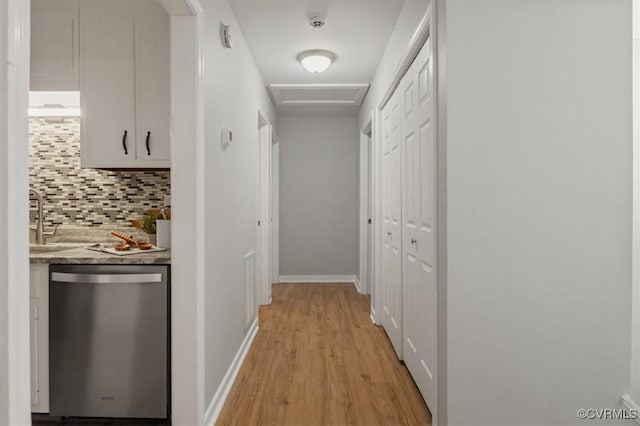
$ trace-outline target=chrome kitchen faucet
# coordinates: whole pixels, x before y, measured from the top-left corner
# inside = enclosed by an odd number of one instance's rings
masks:
[[[44,232],[43,202],[43,198],[40,192],[34,189],[29,189],[30,193],[34,195],[36,199],[37,203],[37,219],[35,232],[35,236],[36,244],[41,245],[46,244],[46,238],[54,236],[56,232],[57,228],[56,226],[52,232]]]

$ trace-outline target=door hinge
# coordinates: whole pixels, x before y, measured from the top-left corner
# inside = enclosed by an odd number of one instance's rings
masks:
[[[259,219],[257,223],[259,227],[260,225],[261,227],[261,222]]]
[[[370,217],[368,220],[368,224],[372,224],[372,220]]]

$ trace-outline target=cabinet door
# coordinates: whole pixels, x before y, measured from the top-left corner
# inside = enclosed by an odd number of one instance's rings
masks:
[[[135,74],[136,96],[137,138],[137,159],[139,163],[155,162],[154,167],[169,167],[170,151],[170,25],[168,16],[136,16],[134,21],[135,33]]]
[[[37,300],[31,300],[30,307],[30,348],[31,392],[31,400],[32,412],[36,411],[40,403],[40,382],[39,359],[40,355],[39,338],[41,333],[41,329],[39,319],[40,301],[36,299]]]
[[[79,91],[78,24],[78,0],[32,0],[31,5],[31,91]]]
[[[48,265],[44,264],[30,265],[30,338],[31,346],[30,350],[31,372],[31,411],[35,413],[49,413],[49,351],[48,308]]]
[[[134,19],[131,13],[119,12],[117,8],[109,7],[109,1],[82,2],[80,10],[81,96],[82,117],[81,136],[82,167],[132,167],[136,157],[135,96],[134,61]]]

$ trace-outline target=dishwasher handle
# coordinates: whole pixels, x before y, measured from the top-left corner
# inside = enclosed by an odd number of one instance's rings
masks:
[[[148,283],[162,283],[162,273],[156,273],[122,274],[93,274],[71,273],[54,272],[50,275],[53,282],[70,283],[103,284],[125,284]]]

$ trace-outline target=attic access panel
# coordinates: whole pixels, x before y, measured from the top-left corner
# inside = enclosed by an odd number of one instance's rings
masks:
[[[361,104],[369,88],[369,84],[272,84],[269,87],[276,105],[353,105],[357,106]]]

